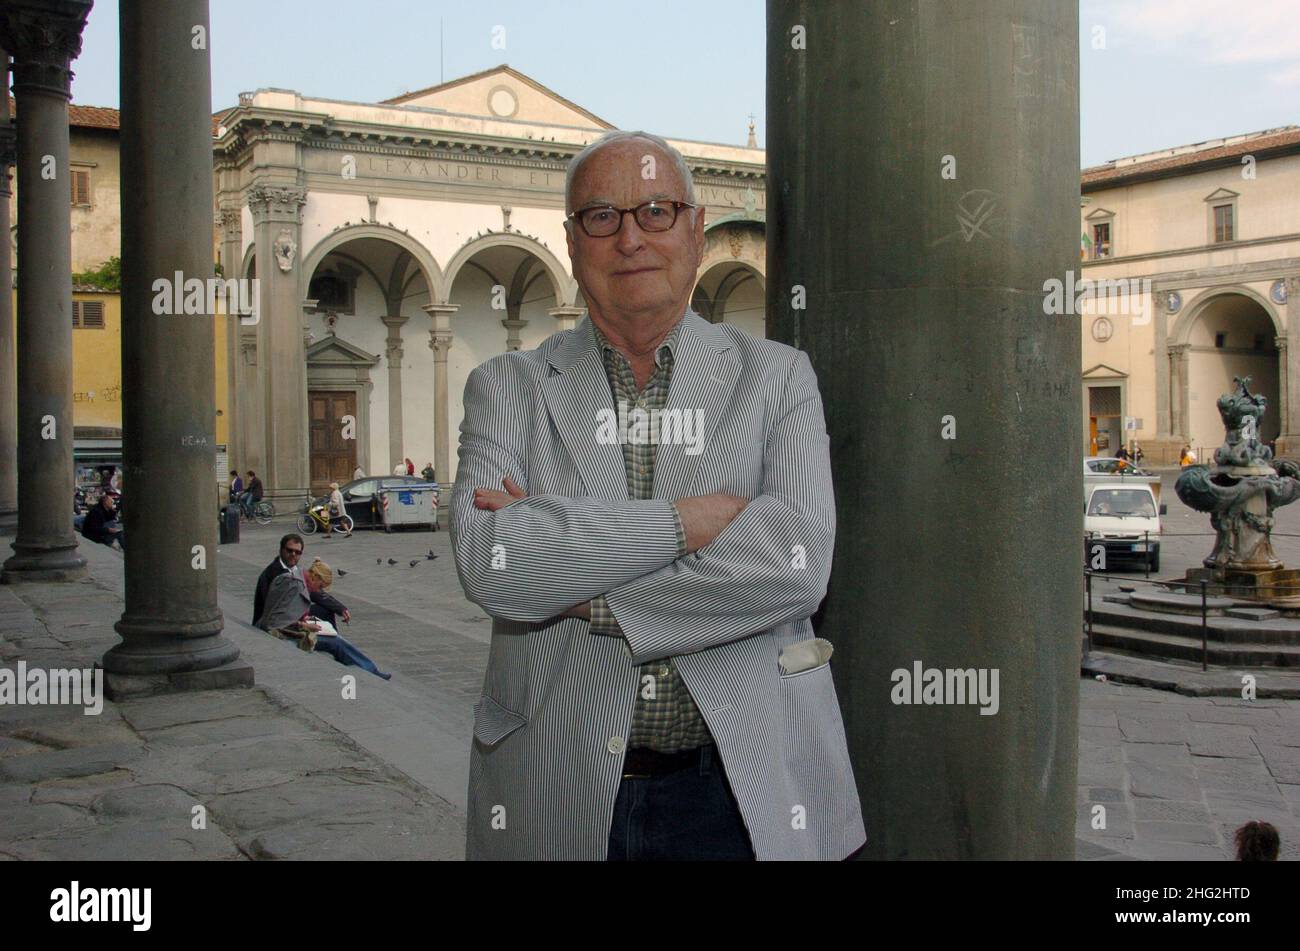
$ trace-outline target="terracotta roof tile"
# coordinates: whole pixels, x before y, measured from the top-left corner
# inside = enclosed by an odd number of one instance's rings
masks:
[[[1122,180],[1135,176],[1141,176],[1231,159],[1270,150],[1300,145],[1300,127],[1291,126],[1253,135],[1230,144],[1154,158],[1144,161],[1131,161],[1117,164],[1120,160],[1084,169],[1081,174],[1081,181],[1084,188]]]

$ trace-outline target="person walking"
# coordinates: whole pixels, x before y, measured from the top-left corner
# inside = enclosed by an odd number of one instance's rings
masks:
[[[339,483],[331,482],[329,486],[331,490],[326,512],[327,516],[326,532],[328,537],[332,537],[332,532],[330,528],[330,522],[334,519],[341,519],[346,513],[345,504]],[[351,531],[345,533],[350,537]]]

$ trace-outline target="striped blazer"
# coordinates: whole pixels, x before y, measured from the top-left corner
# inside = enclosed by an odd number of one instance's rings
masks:
[[[450,529],[456,565],[466,595],[494,618],[484,693],[475,707],[468,796],[467,857],[471,859],[605,859],[641,663],[671,656],[711,730],[758,859],[841,859],[864,843],[865,833],[829,663],[784,676],[777,660],[783,647],[814,636],[809,619],[824,596],[834,547],[835,511],[823,410],[814,372],[805,354],[776,341],[758,340],[727,324],[711,324],[689,309],[683,318],[666,409],[696,410],[702,427],[693,440],[660,441],[652,500],[629,500],[621,445],[596,435],[613,399],[589,317],[531,351],[503,353],[474,369],[467,380]],[[713,543],[678,559],[672,499],[728,492],[752,500]],[[592,635],[587,620],[555,616],[604,592],[625,636]],[[474,488],[499,488],[507,475],[529,494],[494,513],[473,507]]]

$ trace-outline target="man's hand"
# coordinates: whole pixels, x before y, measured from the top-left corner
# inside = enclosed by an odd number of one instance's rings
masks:
[[[346,623],[350,623],[351,616],[349,609],[344,609],[340,616],[342,620]]]
[[[749,500],[738,496],[722,493],[716,493],[711,495],[678,499],[673,503],[680,515],[686,538],[686,552],[691,553],[712,543],[743,510]]]
[[[590,608],[590,601],[584,602],[567,609],[557,616],[584,619],[589,621],[591,617]]]
[[[483,488],[476,488],[474,501],[475,507],[491,511],[496,511],[517,500],[526,497],[526,493],[508,477],[504,477],[503,482],[506,492]]]

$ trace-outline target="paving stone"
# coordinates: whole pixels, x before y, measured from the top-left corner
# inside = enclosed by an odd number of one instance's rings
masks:
[[[1150,799],[1136,799],[1133,804],[1135,819],[1140,820],[1152,820],[1208,824],[1211,820],[1209,811],[1205,803],[1197,801],[1181,801]]]
[[[122,861],[146,857],[154,861],[219,860],[241,859],[245,857],[236,844],[219,828],[209,822],[207,830],[193,830],[188,815],[174,825],[164,825],[155,820],[143,821],[127,821],[100,826],[75,836],[26,839],[11,848],[23,858],[33,860],[90,861]]]
[[[1117,803],[1124,802],[1125,798],[1123,790],[1115,788],[1092,788],[1088,790],[1088,797],[1090,802],[1105,803]]]
[[[315,859],[345,861],[394,860],[426,861],[431,860],[452,861],[464,858],[464,833],[462,820],[434,823],[419,815],[350,822],[343,818],[325,823],[301,822],[256,835],[246,847],[249,856],[262,859]]]
[[[1205,757],[1258,759],[1259,753],[1249,727],[1213,724],[1194,727],[1188,730],[1188,749],[1193,755]]]
[[[1150,839],[1137,839],[1130,848],[1130,853],[1136,858],[1153,861],[1224,861],[1228,856],[1223,848],[1211,845]]]
[[[0,843],[11,844],[19,840],[61,832],[76,832],[94,827],[94,822],[86,810],[59,804],[48,803],[37,805],[29,804],[8,811],[0,828]]]
[[[4,736],[0,736],[0,759],[29,753],[47,751],[51,748],[41,744],[22,739]]]
[[[139,745],[140,739],[116,712],[106,709],[102,715],[88,716],[78,713],[67,718],[15,729],[9,732],[10,736],[40,744],[52,749],[68,749],[114,745]]]
[[[0,782],[35,783],[51,779],[104,773],[131,764],[143,756],[145,751],[140,745],[114,744],[101,747],[86,747],[37,753],[0,760]]]
[[[1194,708],[1187,711],[1189,720],[1199,723],[1239,724],[1256,728],[1264,724],[1276,722],[1278,718],[1275,709],[1252,707],[1244,703],[1239,707],[1227,707],[1208,704],[1203,707]]]
[[[1216,830],[1207,824],[1187,822],[1135,820],[1136,840],[1152,839],[1161,841],[1210,845],[1218,845],[1219,839]]]
[[[1137,743],[1178,744],[1185,743],[1186,735],[1182,721],[1147,719],[1139,720],[1120,716],[1118,720],[1119,728],[1126,744]]]
[[[234,741],[273,736],[286,737],[310,735],[316,731],[305,724],[282,715],[275,717],[239,717],[188,724],[179,724],[156,730],[143,731],[142,736],[151,749],[163,747],[198,746],[229,743]]]
[[[321,774],[267,788],[217,796],[210,799],[210,811],[219,818],[224,829],[254,832],[306,820],[324,824],[346,819],[362,820],[368,817],[409,814],[430,801],[426,794],[423,804],[415,788],[405,788],[391,776],[382,776],[363,782],[350,781],[344,776]]]
[[[1270,773],[1276,781],[1294,784],[1300,783],[1300,747],[1288,747],[1264,741],[1256,740],[1256,745]]]
[[[235,717],[264,717],[278,715],[285,711],[284,705],[270,699],[264,690],[255,687],[195,692],[184,695],[184,702],[178,702],[178,697],[169,695],[132,700],[120,705],[122,715],[135,729],[143,731],[156,730],[180,724],[192,724]]]
[[[1136,797],[1166,799],[1186,801],[1198,798],[1201,792],[1196,780],[1195,770],[1190,767],[1150,764],[1134,764],[1129,767],[1131,795]]]
[[[164,821],[170,818],[184,818],[187,822],[192,815],[193,806],[202,804],[198,799],[182,789],[168,785],[138,785],[132,784],[100,793],[93,801],[90,809],[94,815],[115,819],[131,817]]]
[[[107,790],[128,785],[135,781],[131,770],[118,769],[109,772],[48,781],[29,788],[31,803],[56,803],[87,808]]]
[[[1191,755],[1184,743],[1134,743],[1124,742],[1121,747],[1124,763],[1129,764],[1158,764],[1192,766]]]

